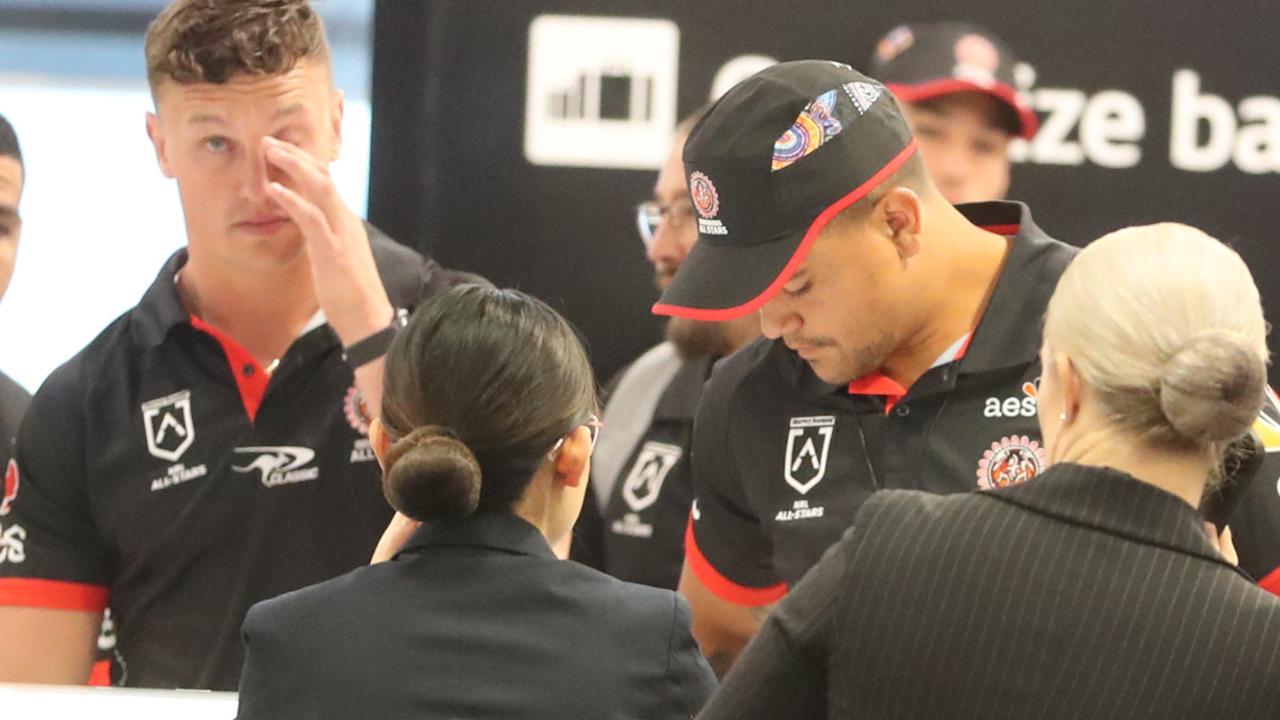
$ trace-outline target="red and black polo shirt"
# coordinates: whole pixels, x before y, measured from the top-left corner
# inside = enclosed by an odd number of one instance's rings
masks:
[[[825,384],[780,341],[759,340],[718,365],[703,394],[695,423],[692,464],[696,499],[686,539],[688,562],[701,581],[721,598],[743,605],[763,605],[780,599],[841,535],[871,492],[887,487],[948,493],[998,487],[1033,479],[1046,464],[1035,411],[1043,314],[1059,278],[1077,250],[1046,236],[1033,222],[1029,210],[1021,203],[995,202],[959,206],[973,223],[1012,239],[1010,252],[980,324],[909,389],[881,376],[862,377],[846,388]],[[1280,456],[1270,454],[1263,481],[1255,483],[1231,521],[1243,568],[1280,590],[1280,496],[1276,496]]]
[[[116,320],[74,358],[54,372],[37,393],[22,424],[0,514],[0,604],[99,612],[110,605],[117,637],[116,682],[133,686],[235,690],[242,660],[240,625],[251,604],[338,575],[367,562],[392,513],[380,489],[380,472],[367,439],[367,417],[334,331],[320,318],[293,343],[270,375],[231,338],[187,314],[179,300],[174,279],[188,257],[183,249],[169,260],[139,304]],[[393,306],[408,308],[464,278],[369,229],[376,263]]]

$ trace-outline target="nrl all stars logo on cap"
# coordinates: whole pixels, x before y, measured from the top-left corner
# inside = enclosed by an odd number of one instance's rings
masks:
[[[714,184],[706,174],[696,171],[689,176],[689,186],[692,203],[699,216],[699,231],[704,234],[713,235],[727,235],[727,229],[720,220],[715,219],[719,212],[719,196]]]

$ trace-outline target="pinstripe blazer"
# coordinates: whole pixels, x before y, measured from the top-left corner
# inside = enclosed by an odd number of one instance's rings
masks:
[[[1280,602],[1221,559],[1203,535],[1198,514],[1181,499],[1115,470],[1058,464],[1030,483],[989,492],[939,497],[904,490],[878,493],[862,507],[852,527],[775,610],[699,718],[1145,718],[1164,720],[1180,718],[1280,718]]]

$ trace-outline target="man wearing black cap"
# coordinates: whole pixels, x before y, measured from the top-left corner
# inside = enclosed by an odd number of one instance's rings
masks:
[[[1005,198],[1010,180],[1009,144],[1016,137],[1031,139],[1037,130],[1037,116],[1015,89],[1014,70],[1019,61],[1004,41],[978,26],[959,23],[902,25],[888,32],[877,44],[870,71],[894,94],[919,145],[920,153],[937,188],[952,204]]]
[[[1007,484],[1035,477],[1044,461],[1034,417],[1040,318],[1057,279],[1076,251],[1040,232],[1023,204],[996,202],[954,208],[929,179],[906,121],[886,87],[840,63],[801,60],[770,67],[726,93],[690,135],[683,156],[701,236],[654,310],[659,314],[720,321],[759,311],[764,338],[719,365],[704,392],[695,424],[693,451],[695,497],[680,588],[693,604],[695,632],[714,665],[723,671],[750,637],[767,607],[782,596],[839,536],[867,495],[884,486],[953,492]]]
[[[718,365],[702,395],[692,445],[695,496],[680,587],[692,604],[695,632],[716,669],[726,670],[765,614],[835,541],[871,492],[888,487],[953,493],[1032,480],[1045,465],[1036,420],[1040,326],[1046,303],[1075,249],[1044,236],[1023,204],[1002,201],[952,207],[926,173],[904,118],[884,86],[837,62],[801,61],[775,65],[738,85],[713,106],[685,143],[684,163],[701,236],[654,309],[656,313],[705,320],[726,320],[759,311],[764,336]],[[1260,578],[1275,567],[1262,553],[1251,558],[1237,535],[1243,567]]]

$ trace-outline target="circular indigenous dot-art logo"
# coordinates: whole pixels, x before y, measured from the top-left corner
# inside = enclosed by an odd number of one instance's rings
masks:
[[[691,197],[696,210],[704,219],[713,219],[719,211],[719,201],[716,189],[710,178],[701,172],[693,172],[689,178],[689,185]]]
[[[1035,441],[1026,436],[1008,436],[993,444],[984,453],[977,470],[977,485],[983,489],[993,489],[1025,482],[1034,478],[1041,472],[1046,460],[1045,450]]]
[[[367,405],[362,394],[357,386],[353,385],[347,391],[344,402],[344,412],[351,427],[363,435],[368,435],[371,418]]]

